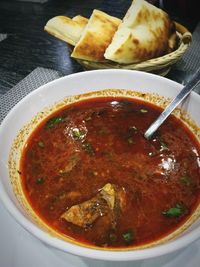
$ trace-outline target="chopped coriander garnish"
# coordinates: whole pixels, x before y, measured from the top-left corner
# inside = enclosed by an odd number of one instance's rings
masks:
[[[147,113],[148,111],[149,110],[143,108],[138,111],[141,113]]]
[[[180,177],[180,182],[185,185],[189,186],[191,183],[191,177],[187,175],[183,175],[185,176]]]
[[[40,148],[44,148],[45,146],[43,141],[39,141],[38,144],[38,145]]]
[[[38,178],[36,181],[36,185],[37,183],[39,185],[44,183],[44,178],[40,178],[42,177]]]
[[[69,157],[69,161],[72,162],[78,162],[80,160],[78,154],[73,154]]]
[[[85,119],[85,121],[89,121],[92,120],[92,116],[87,116]]]
[[[131,136],[137,133],[138,129],[134,126],[130,126],[128,129],[128,136]]]
[[[117,237],[116,234],[112,233],[109,234],[109,239],[112,243],[113,242],[117,241]]]
[[[63,122],[63,118],[59,117],[54,117],[50,119],[46,122],[46,127],[48,128],[52,128],[56,125],[54,124],[62,123]]]
[[[79,140],[83,138],[84,137],[84,133],[81,131],[79,131],[81,130],[77,128],[73,128],[72,131],[73,138],[76,140]]]
[[[127,139],[127,142],[130,144],[135,144],[134,140],[130,137]]]
[[[93,146],[89,143],[83,143],[82,146],[85,151],[90,155],[94,155],[95,151],[94,153],[94,149]]]
[[[160,151],[168,150],[168,146],[167,145],[160,134],[160,133],[158,130],[156,137],[155,141],[156,140],[158,140],[158,141],[160,145]]]
[[[64,191],[62,192],[58,195],[59,200],[60,199],[64,199],[66,197],[67,193]]]
[[[160,151],[167,150],[168,150],[168,148],[166,144],[162,141],[160,141],[161,148]]]
[[[134,236],[133,232],[131,229],[126,231],[122,234],[124,240],[128,243],[132,242],[134,238]]]
[[[177,203],[175,207],[169,208],[169,209],[162,212],[163,215],[170,218],[176,218],[181,216],[185,211],[186,210],[184,205],[183,204]]]
[[[130,144],[135,144],[135,142],[133,138],[133,137],[137,132],[138,131],[136,127],[134,126],[130,126],[128,129],[126,137],[127,137],[127,142]]]

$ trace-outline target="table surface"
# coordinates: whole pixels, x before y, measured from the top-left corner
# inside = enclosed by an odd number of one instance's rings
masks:
[[[49,35],[43,30],[44,26],[49,19],[57,15],[64,15],[72,17],[78,14],[89,17],[94,8],[102,10],[112,15],[122,18],[130,5],[131,0],[89,0],[85,1],[79,0],[50,0],[44,4],[26,2],[10,0],[0,0],[0,33],[9,35],[6,39],[0,42],[0,94],[4,94],[37,67],[51,68],[60,72],[64,75],[70,74],[76,72],[83,71],[82,67],[69,56],[70,52],[67,45],[63,42]],[[81,260],[77,257],[68,256],[67,261],[56,256],[37,240],[33,238],[19,226],[15,222],[0,203],[0,235],[1,239],[0,244],[0,267],[37,266],[59,266],[113,266],[109,263],[99,263],[85,260]],[[197,242],[187,249],[173,256],[165,257],[159,259],[141,263],[135,263],[134,266],[168,266],[199,266],[200,256],[200,242]],[[192,18],[177,16],[176,12],[172,10],[170,15],[177,21],[183,24],[192,32],[197,24],[196,20]],[[175,70],[172,70],[168,75],[169,78],[176,80]],[[121,264],[119,263],[115,266],[132,266],[132,263]],[[8,232],[8,228],[13,230]],[[22,253],[25,256],[21,257]]]

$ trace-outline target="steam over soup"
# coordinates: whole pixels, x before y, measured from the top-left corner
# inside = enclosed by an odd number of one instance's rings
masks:
[[[80,242],[101,247],[122,247],[143,245],[161,238],[173,231],[187,220],[199,203],[200,183],[200,147],[192,133],[175,116],[171,115],[151,140],[146,140],[143,135],[145,131],[152,122],[161,113],[161,108],[140,100],[118,97],[100,97],[91,99],[79,101],[53,113],[47,118],[33,131],[24,148],[21,160],[21,174],[23,189],[30,204],[39,217],[55,230]]]

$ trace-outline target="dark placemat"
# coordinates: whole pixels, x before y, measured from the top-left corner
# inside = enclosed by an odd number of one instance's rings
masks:
[[[0,33],[0,42],[7,38],[7,34]]]
[[[176,68],[181,70],[184,71],[189,71],[193,72],[197,70],[200,66],[200,22],[199,22],[194,31],[192,37],[192,42],[186,52],[181,59],[176,65]]]
[[[12,108],[15,105],[24,97],[29,93],[34,90],[38,88],[38,87],[62,76],[59,72],[51,69],[49,69],[38,67],[11,89],[10,89],[6,94],[0,95],[0,123],[3,119]]]
[[[183,56],[172,69],[170,73],[167,76],[167,77],[180,83],[185,84],[190,80],[192,76],[197,70],[200,66],[200,22],[199,22],[196,27],[192,35],[192,42],[186,52]],[[200,86],[198,86],[195,90],[196,92],[200,94]]]

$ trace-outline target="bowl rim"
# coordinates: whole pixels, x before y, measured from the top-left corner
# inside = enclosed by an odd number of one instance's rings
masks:
[[[6,209],[19,225],[20,225],[30,233],[46,244],[56,249],[79,256],[102,260],[115,261],[121,261],[142,260],[146,259],[160,256],[174,252],[185,247],[191,243],[197,240],[200,236],[200,232],[198,228],[193,230],[186,235],[180,236],[176,239],[171,240],[166,243],[143,249],[136,249],[125,251],[100,250],[92,248],[88,248],[69,243],[63,240],[56,238],[52,236],[40,229],[33,223],[28,220],[22,212],[20,212],[8,195],[0,178],[0,198],[3,204]],[[67,80],[72,77],[76,77],[88,75],[92,75],[96,73],[102,73],[119,74],[123,72],[128,72],[132,74],[134,72],[141,77],[145,75],[158,80],[164,80],[174,86],[179,90],[184,86],[176,82],[160,76],[153,74],[149,73],[145,73],[141,71],[129,70],[122,70],[110,69],[108,70],[94,70],[71,74],[67,76],[62,77],[38,87],[38,88],[27,95],[23,98],[12,108],[4,119],[1,124],[0,131],[0,137],[3,128],[14,114],[18,107],[33,96],[45,88],[54,85],[59,84],[60,81]],[[192,91],[192,95],[198,96],[200,102],[200,96],[196,93]]]

